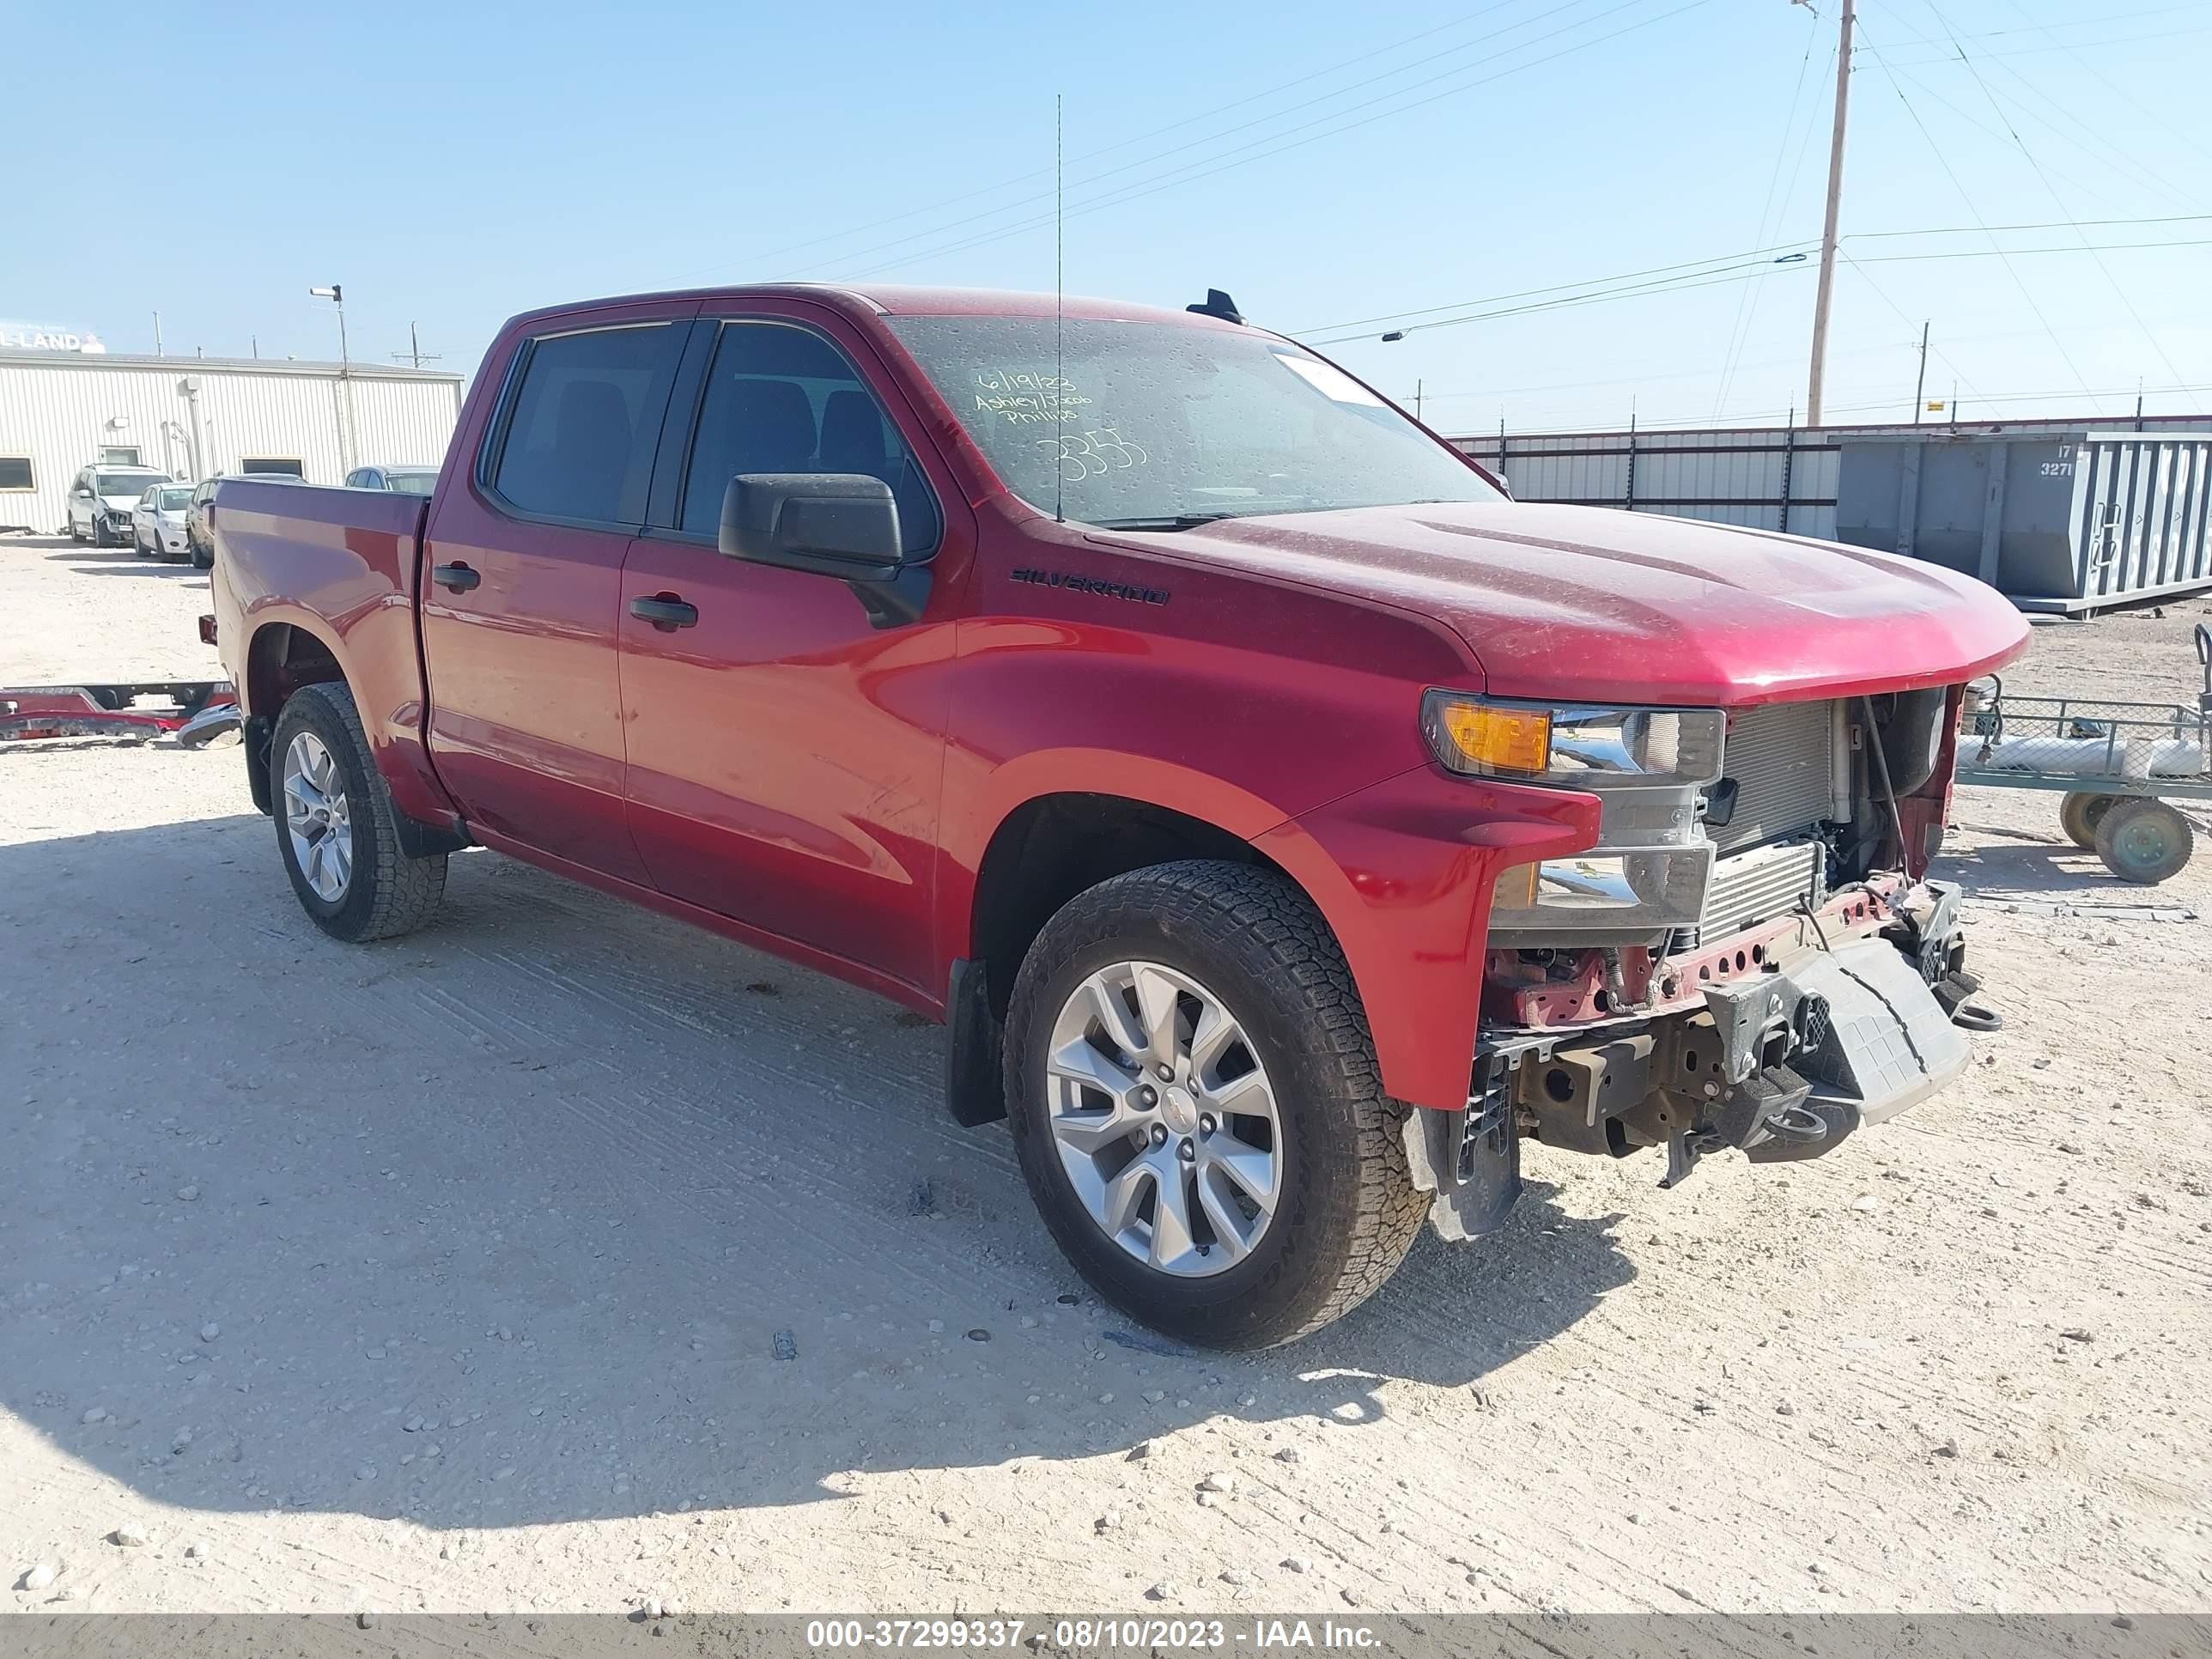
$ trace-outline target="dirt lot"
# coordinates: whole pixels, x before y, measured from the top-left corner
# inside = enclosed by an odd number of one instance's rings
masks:
[[[1814,1164],[1763,1170],[1716,1159],[1671,1194],[1651,1154],[1611,1164],[1531,1150],[1529,1194],[1502,1236],[1455,1249],[1425,1239],[1393,1285],[1352,1318],[1296,1349],[1232,1360],[1170,1352],[1085,1297],[1032,1214],[1001,1129],[957,1130],[938,1103],[941,1036],[858,993],[483,853],[457,858],[441,921],[410,939],[364,950],[330,943],[300,913],[246,792],[238,751],[0,744],[0,1565],[15,1609],[605,1610],[648,1595],[715,1610],[1129,1609],[1152,1595],[1188,1609],[2203,1609],[2212,1605],[2212,849],[2163,889],[2124,889],[2058,836],[2050,797],[1969,792],[1944,869],[1974,890],[1975,955],[2008,1027],[1986,1039],[1964,1085]],[[0,541],[0,682],[214,671],[191,633],[206,578],[49,541]],[[2195,604],[2039,631],[2023,680],[2192,696]]]

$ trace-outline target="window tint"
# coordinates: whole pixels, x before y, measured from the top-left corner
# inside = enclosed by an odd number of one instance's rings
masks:
[[[33,464],[30,458],[22,456],[0,456],[0,490],[26,491],[34,489]]]
[[[620,526],[641,524],[661,417],[684,332],[677,326],[658,324],[553,337],[532,343],[493,480],[493,489],[512,506],[528,513]]]
[[[939,539],[940,517],[928,486],[900,434],[848,361],[831,343],[805,329],[774,324],[734,323],[725,326],[706,387],[687,472],[680,522],[684,531],[714,537],[730,478],[740,473],[859,473],[883,479],[894,491],[905,551],[910,556],[933,551]]]
[[[266,475],[283,474],[296,478],[303,478],[303,465],[298,459],[264,457],[244,457],[240,459],[240,470],[241,473]]]

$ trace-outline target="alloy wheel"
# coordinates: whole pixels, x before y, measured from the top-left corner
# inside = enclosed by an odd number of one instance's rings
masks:
[[[283,784],[287,829],[295,859],[309,887],[327,903],[343,901],[349,885],[354,860],[349,799],[335,758],[319,737],[309,731],[297,732],[287,749],[283,764]]]
[[[1226,1271],[1248,1257],[1273,1224],[1283,1188],[1283,1127],[1273,1086],[1242,1025],[1223,1000],[1189,975],[1157,963],[1131,960],[1101,968],[1077,986],[1054,1020],[1046,1062],[1048,1120],[1061,1166],[1091,1220],[1129,1255],[1158,1271],[1178,1277],[1207,1277]]]

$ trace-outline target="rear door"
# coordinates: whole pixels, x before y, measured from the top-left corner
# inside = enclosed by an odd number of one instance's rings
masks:
[[[647,878],[626,825],[623,796],[624,753],[616,631],[623,560],[645,516],[647,489],[670,392],[696,301],[611,307],[550,323],[519,342],[489,420],[474,434],[474,466],[457,469],[433,504],[421,616],[429,700],[428,749],[439,775],[471,824],[560,860],[642,884]]]
[[[726,558],[715,546],[724,491],[737,472],[867,472],[892,485],[909,551],[938,549],[946,536],[939,499],[957,499],[925,471],[921,422],[859,368],[866,349],[828,319],[711,314],[699,322],[696,356],[670,421],[652,524],[632,546],[623,580],[622,678],[628,729],[630,823],[646,866],[662,891],[881,976],[933,991],[932,887],[952,631],[945,592],[919,622],[878,630],[843,581]],[[675,600],[696,614],[679,627],[631,611]]]

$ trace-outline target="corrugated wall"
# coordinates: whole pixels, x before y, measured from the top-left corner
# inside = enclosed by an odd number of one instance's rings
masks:
[[[194,403],[198,405],[198,476],[235,470],[246,457],[298,459],[310,483],[339,484],[351,466],[373,462],[433,465],[441,461],[457,421],[462,388],[459,376],[357,368],[342,382],[335,366],[283,363],[216,364],[193,359],[43,358],[28,355],[0,357],[0,457],[29,455],[34,470],[31,491],[0,490],[0,520],[50,532],[65,521],[68,484],[79,468],[98,459],[103,446],[136,446],[144,462],[182,478],[194,477]],[[346,442],[345,407],[350,400],[352,442]],[[180,388],[188,379],[198,387],[193,398]]]
[[[2027,434],[2132,426],[2132,421],[1985,422],[1954,428],[1939,423],[1795,428],[1770,428],[1564,434],[1484,434],[1451,439],[1455,446],[1504,477],[1517,500],[1602,506],[1773,530],[1824,539],[1835,539],[1841,444],[1844,440],[1911,434],[1931,440],[1951,433]],[[2147,418],[2145,428],[2195,428],[2203,424],[2202,416]]]

